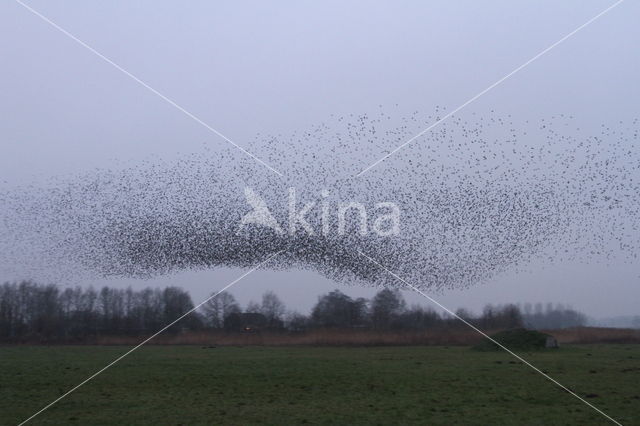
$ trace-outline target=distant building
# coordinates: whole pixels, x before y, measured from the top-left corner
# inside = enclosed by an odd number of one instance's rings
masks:
[[[268,319],[261,313],[230,313],[224,320],[224,330],[248,333],[259,332],[269,327]]]

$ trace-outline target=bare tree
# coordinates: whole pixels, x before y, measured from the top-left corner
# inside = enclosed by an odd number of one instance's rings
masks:
[[[298,332],[305,331],[309,326],[310,321],[308,317],[304,315],[294,311],[287,313],[285,321],[285,325],[288,330]]]
[[[240,307],[235,298],[231,293],[224,292],[211,299],[203,305],[202,309],[207,325],[213,328],[223,328],[225,318],[232,313],[240,313]]]
[[[253,301],[250,301],[247,305],[244,311],[246,313],[259,313],[261,312],[261,308],[259,304]]]
[[[374,297],[371,304],[371,315],[374,327],[376,328],[383,329],[390,328],[395,319],[406,310],[406,304],[398,289],[394,289],[384,288],[377,293]]]
[[[320,297],[317,303],[312,310],[311,319],[314,325],[322,327],[351,327],[364,325],[366,321],[367,311],[367,301],[362,298],[355,300],[348,296],[338,290],[335,290]]]
[[[263,294],[262,301],[260,308],[260,312],[264,315],[272,326],[277,325],[281,325],[282,321],[285,311],[285,305],[273,291],[268,291]]]

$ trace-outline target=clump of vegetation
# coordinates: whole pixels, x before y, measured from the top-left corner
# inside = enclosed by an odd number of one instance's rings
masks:
[[[540,350],[557,348],[557,340],[551,335],[534,330],[529,330],[522,328],[506,330],[494,334],[490,337],[507,348],[511,350],[521,351]],[[489,351],[502,350],[499,346],[488,338],[483,341],[472,349],[483,351]]]

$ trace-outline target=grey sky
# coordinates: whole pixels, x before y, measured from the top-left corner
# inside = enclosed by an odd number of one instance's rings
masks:
[[[369,112],[380,105],[393,107],[397,114],[417,110],[431,113],[435,106],[456,107],[613,3],[609,1],[369,2],[301,2],[33,1],[28,4],[244,147],[259,133],[284,133],[314,125],[330,115]],[[11,0],[0,2],[0,168],[3,188],[120,164],[202,151],[205,145],[215,150],[226,143]],[[468,107],[468,113],[493,111],[534,120],[558,114],[572,114],[584,128],[636,118],[640,112],[639,2],[627,1]],[[564,302],[593,315],[637,314],[640,297],[638,264],[532,265],[529,272],[510,271],[481,286],[434,295],[446,306],[479,309],[483,304],[521,301]],[[264,289],[275,289],[290,307],[306,312],[319,294],[341,285],[309,272],[259,272],[243,280],[231,290],[243,304],[259,298]],[[150,281],[108,281],[113,285],[182,285],[198,299],[239,276],[240,270],[220,270],[179,274]],[[344,288],[348,294],[370,296],[373,289]],[[409,300],[427,304],[423,298],[407,294]]]

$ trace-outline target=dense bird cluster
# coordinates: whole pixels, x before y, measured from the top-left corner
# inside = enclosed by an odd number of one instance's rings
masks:
[[[520,122],[494,114],[449,119],[358,177],[358,173],[438,119],[439,111],[429,117],[415,113],[399,120],[385,114],[335,117],[315,127],[288,135],[258,135],[246,149],[285,174],[280,176],[236,150],[209,150],[170,161],[150,161],[135,166],[93,171],[82,176],[57,180],[46,187],[21,188],[2,194],[1,268],[27,278],[92,275],[146,277],[188,269],[255,266],[273,252],[282,251],[268,266],[274,268],[311,268],[342,282],[400,285],[393,277],[358,254],[365,253],[411,283],[424,289],[465,288],[539,256],[556,260],[602,260],[614,256],[634,261],[637,255],[640,196],[640,162],[637,121],[581,130],[572,117],[560,116],[533,122]],[[252,210],[244,195],[247,187],[260,196],[284,232],[256,224],[242,224],[243,217]],[[377,235],[371,225],[382,212],[376,203],[395,202],[400,211],[398,235]],[[295,188],[295,210],[299,212],[306,203],[314,203],[304,217],[315,232],[310,233],[301,227],[289,233],[290,188]],[[358,210],[347,210],[345,233],[337,233],[340,203],[359,202],[366,210],[368,232],[360,232]]]

